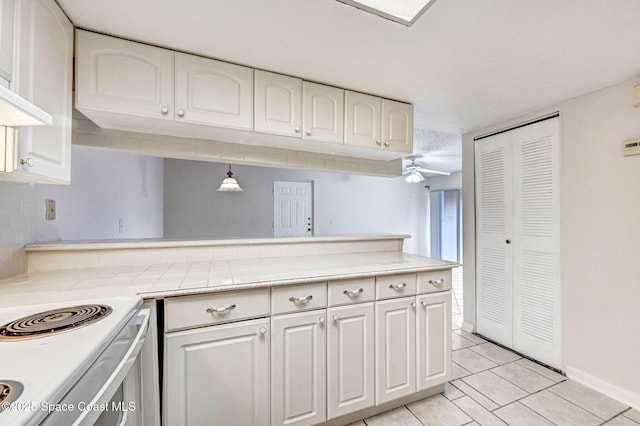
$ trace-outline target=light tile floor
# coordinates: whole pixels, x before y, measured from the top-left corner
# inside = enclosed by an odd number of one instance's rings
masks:
[[[395,409],[350,425],[355,426],[409,426],[432,425],[436,426],[479,425],[505,425],[542,426],[546,425],[575,426],[601,425],[630,426],[640,425],[640,412],[577,383],[555,372],[459,328],[462,322],[462,268],[455,268],[453,272],[452,313],[452,344],[453,348],[452,381],[446,385],[444,393]]]

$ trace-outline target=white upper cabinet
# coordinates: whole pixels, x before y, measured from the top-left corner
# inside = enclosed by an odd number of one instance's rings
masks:
[[[0,77],[8,82],[12,80],[13,57],[14,14],[14,0],[0,0]]]
[[[260,132],[296,137],[301,137],[302,117],[302,79],[255,69],[254,130]]]
[[[174,118],[173,100],[174,88],[174,52],[164,49],[80,30],[77,30],[76,80],[76,107],[81,110],[85,108],[95,110],[135,116],[170,120]]]
[[[382,147],[392,151],[412,153],[413,149],[413,105],[385,99],[382,99]]]
[[[357,92],[345,91],[345,136],[344,143],[348,145],[353,145],[372,148],[381,147],[381,117],[382,99],[378,97]]]
[[[175,52],[175,117],[176,121],[252,130],[253,125],[253,69],[211,59]]]
[[[41,183],[69,183],[70,174],[73,52],[73,26],[53,0],[23,0],[17,3],[16,24],[16,54],[15,74],[11,87],[21,96],[52,115],[54,123],[50,126],[37,126],[16,128],[15,135],[13,167],[9,167],[7,171],[14,171],[5,177],[10,180]]]
[[[343,143],[344,125],[344,90],[333,87],[304,81],[303,84],[303,138],[326,142],[339,143]]]
[[[384,150],[408,153],[413,153],[413,105],[355,92],[345,91],[345,114],[344,141],[345,145],[379,148]]]

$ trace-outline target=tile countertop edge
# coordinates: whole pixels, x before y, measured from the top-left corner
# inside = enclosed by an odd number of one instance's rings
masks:
[[[421,267],[404,268],[379,270],[341,274],[328,275],[257,282],[252,282],[233,284],[224,284],[213,286],[166,290],[139,292],[136,294],[147,300],[174,297],[234,291],[238,291],[251,289],[313,283],[317,282],[363,278],[409,273],[417,273],[445,269],[452,269],[461,265],[456,263],[445,261],[440,265],[436,265]]]
[[[222,239],[200,240],[122,240],[86,242],[76,241],[31,244],[25,246],[25,251],[29,252],[46,251],[74,251],[97,250],[139,249],[150,248],[172,248],[241,245],[286,244],[325,242],[363,241],[405,239],[412,237],[406,234],[357,234],[355,235],[344,235],[301,237],[275,238]]]

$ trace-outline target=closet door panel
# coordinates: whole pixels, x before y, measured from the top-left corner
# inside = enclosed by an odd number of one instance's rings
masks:
[[[513,246],[510,244],[512,224],[512,170],[509,163],[511,155],[510,133],[503,133],[476,142],[476,195],[477,293],[477,332],[506,346],[512,346],[512,324],[513,320],[512,285]]]
[[[559,198],[559,118],[554,118],[518,129],[513,131],[514,145],[513,167],[514,173],[514,313],[514,349],[556,368],[561,368],[560,327],[560,295]]]

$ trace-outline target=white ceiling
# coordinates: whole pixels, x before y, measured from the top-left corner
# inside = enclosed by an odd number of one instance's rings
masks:
[[[410,28],[330,0],[57,0],[76,26],[263,69],[299,76],[311,80],[409,102],[415,104],[416,152],[432,153],[433,162],[427,158],[421,163],[433,168],[440,151],[444,170],[460,170],[459,147],[461,134],[573,97],[640,76],[640,1],[634,0],[439,0]],[[457,151],[457,160],[450,160]]]

